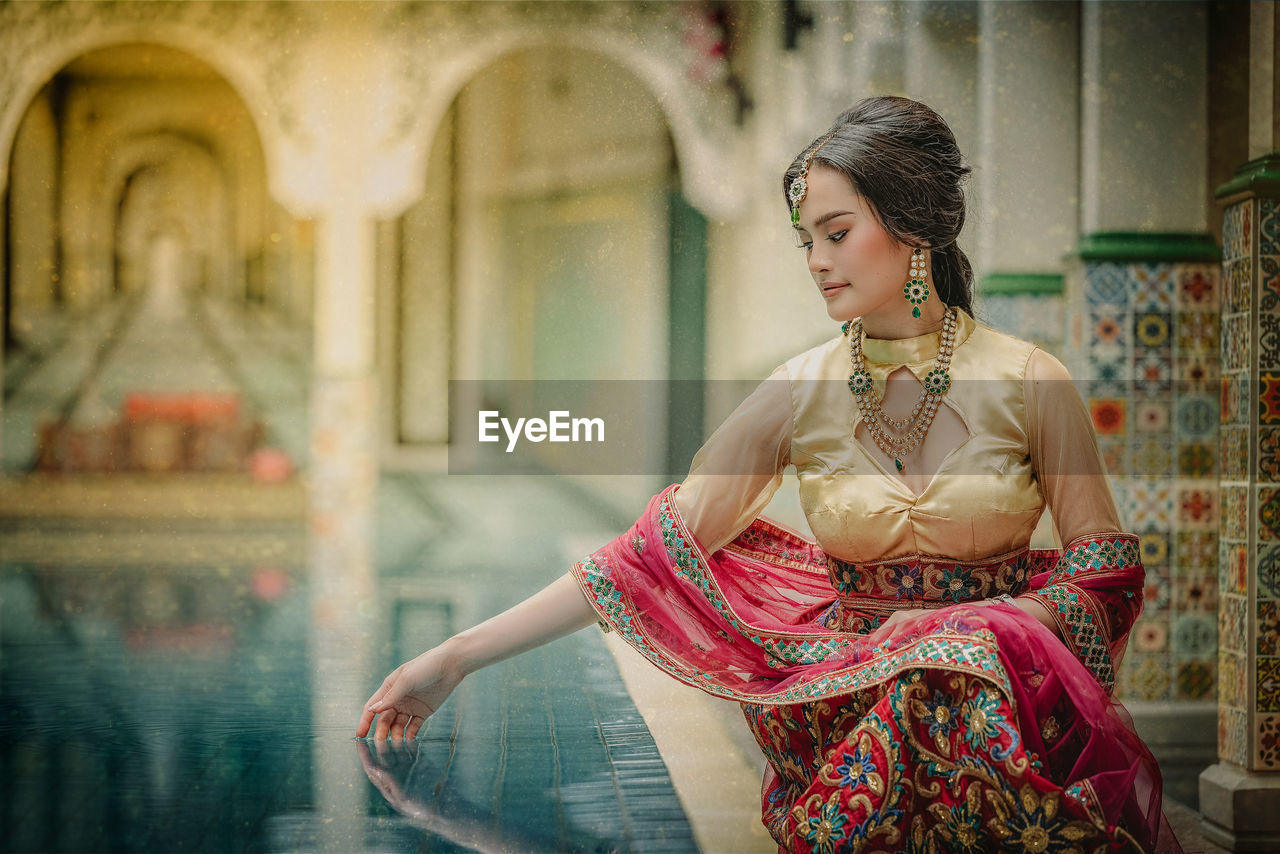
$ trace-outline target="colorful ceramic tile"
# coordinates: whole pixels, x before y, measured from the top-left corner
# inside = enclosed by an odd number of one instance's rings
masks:
[[[1212,699],[1215,682],[1212,664],[1206,661],[1190,661],[1179,664],[1177,669],[1176,684],[1177,698],[1193,700]]]
[[[1256,761],[1252,770],[1264,771],[1280,769],[1280,715],[1258,715],[1256,720],[1257,728],[1257,738]]]
[[[1089,348],[1112,346],[1122,348],[1126,346],[1128,341],[1128,316],[1124,305],[1099,304],[1091,306],[1088,313],[1089,325]]]
[[[1171,337],[1171,317],[1170,313],[1144,312],[1136,312],[1134,316],[1134,337],[1135,347],[1166,348],[1170,345]]]
[[[1059,353],[1064,351],[1064,319],[1069,315],[1064,306],[1064,298],[1058,294],[985,294],[981,295],[981,321],[996,329],[1017,334],[1021,338],[1036,344],[1048,352]]]
[[[1164,566],[1146,567],[1143,591],[1143,600],[1144,614],[1151,617],[1158,616],[1158,612],[1168,609],[1171,599],[1172,586],[1168,568]]]
[[[1177,272],[1177,308],[1183,311],[1198,312],[1215,312],[1219,311],[1217,282],[1220,269],[1216,266],[1181,265]],[[1216,330],[1214,336],[1216,340]]]
[[[1274,312],[1260,312],[1258,316],[1259,324],[1259,366],[1261,370],[1280,370],[1280,313]]]
[[[1155,529],[1167,529],[1171,526],[1173,517],[1174,490],[1169,479],[1163,478],[1131,478],[1131,484],[1133,507],[1132,525],[1138,530]]]
[[[1237,540],[1246,540],[1248,535],[1248,501],[1247,486],[1228,485],[1222,487],[1219,494],[1221,513],[1221,523],[1220,534],[1224,539]]]
[[[1219,315],[1215,312],[1202,311],[1198,312],[1183,311],[1177,314],[1177,328],[1176,341],[1180,356],[1188,356],[1193,354],[1210,353],[1215,354],[1219,352]]]
[[[1217,531],[1209,530],[1188,530],[1183,523],[1185,511],[1179,510],[1179,524],[1176,534],[1175,568],[1179,573],[1193,573],[1211,570],[1216,567],[1218,554]],[[1180,502],[1186,500],[1184,493],[1180,498]]]
[[[1249,228],[1246,224],[1252,200],[1246,200],[1229,207],[1224,211],[1223,222],[1223,262],[1231,261],[1251,254],[1251,234]]]
[[[1097,440],[1100,454],[1107,472],[1114,476],[1127,474],[1126,467],[1127,463],[1125,451],[1126,447],[1123,435],[1100,435]]]
[[[1274,312],[1280,309],[1280,258],[1271,255],[1264,258],[1262,266],[1263,275],[1259,284],[1260,297],[1259,302],[1259,312]]]
[[[1227,426],[1222,428],[1220,435],[1220,452],[1219,470],[1223,479],[1240,480],[1247,477],[1248,449],[1249,428],[1244,427]]]
[[[1256,710],[1260,712],[1280,712],[1280,658],[1259,658],[1256,683],[1257,687],[1257,697]]]
[[[1207,443],[1185,443],[1180,446],[1178,451],[1177,472],[1180,476],[1199,478],[1210,476],[1216,473],[1216,465],[1218,457],[1215,447]]]
[[[1139,554],[1144,567],[1149,568],[1166,565],[1169,561],[1169,535],[1166,531],[1154,530],[1148,530],[1139,534]]]
[[[1259,386],[1259,419],[1261,424],[1280,424],[1280,373],[1264,372],[1260,375]]]
[[[1224,425],[1229,424],[1248,424],[1248,419],[1240,417],[1242,402],[1248,399],[1244,392],[1240,381],[1245,375],[1241,372],[1221,375],[1219,380],[1220,390],[1220,423]]]
[[[1254,205],[1251,199],[1244,204],[1242,211],[1242,224],[1241,222],[1243,245],[1243,257],[1251,257],[1253,252],[1254,240],[1253,224],[1254,220]]]
[[[1258,239],[1259,255],[1273,255],[1280,254],[1280,213],[1277,208],[1276,200],[1269,198],[1260,198]]]
[[[1177,573],[1173,579],[1174,597],[1174,607],[1179,614],[1194,613],[1206,613],[1216,615],[1218,600],[1218,590],[1217,579],[1206,570],[1193,573]]]
[[[1253,392],[1254,386],[1249,373],[1245,370],[1234,375],[1237,388],[1237,398],[1238,408],[1235,415],[1235,423],[1241,425],[1254,425],[1257,407],[1254,402],[1256,396]]]
[[[1259,600],[1256,604],[1257,625],[1256,650],[1259,656],[1280,656],[1280,600]]]
[[[1242,596],[1247,594],[1248,572],[1249,568],[1248,559],[1248,548],[1246,543],[1229,543],[1227,549],[1227,561],[1226,565],[1227,573],[1226,583],[1220,586],[1220,591],[1233,593]]]
[[[1174,459],[1170,443],[1170,436],[1166,435],[1148,436],[1133,446],[1128,473],[1148,478],[1164,477],[1172,474]]]
[[[1219,362],[1216,348],[1212,354],[1182,356],[1176,357],[1174,373],[1175,379],[1186,389],[1196,393],[1212,389],[1218,378]]]
[[[1140,263],[1132,265],[1130,272],[1133,284],[1133,306],[1136,311],[1168,312],[1172,309],[1174,294],[1174,269],[1172,264],[1163,264]]]
[[[1224,287],[1222,313],[1249,312],[1252,306],[1252,274],[1253,270],[1252,259],[1247,256],[1223,264]]]
[[[1134,402],[1134,428],[1140,433],[1163,433],[1169,428],[1169,402],[1163,398],[1142,398]]]
[[[1201,659],[1216,653],[1217,633],[1217,623],[1216,614],[1195,613],[1177,614],[1173,619],[1172,645],[1176,656]]]
[[[1180,441],[1199,440],[1207,440],[1215,438],[1218,430],[1219,416],[1219,401],[1210,394],[1188,392],[1184,391],[1176,405],[1178,437]]]
[[[1123,398],[1111,398],[1097,399],[1091,398],[1089,404],[1095,431],[1101,435],[1107,435],[1124,434],[1126,425],[1126,409],[1127,401]]]
[[[1260,435],[1258,463],[1258,478],[1260,482],[1280,482],[1280,428],[1274,427],[1261,427],[1259,431]]]
[[[1173,362],[1171,350],[1165,346],[1155,348],[1137,348],[1135,352],[1133,376],[1136,391],[1145,395],[1167,395],[1171,392]]]
[[[1248,714],[1242,710],[1219,706],[1219,759],[1241,766],[1248,765]]]
[[[1143,652],[1157,652],[1166,650],[1168,646],[1168,627],[1164,620],[1157,618],[1153,619],[1146,618],[1136,621],[1132,631],[1131,640],[1136,650]]]
[[[1223,316],[1220,339],[1224,372],[1232,372],[1246,370],[1247,364],[1249,337],[1249,315],[1243,312]]]
[[[1243,707],[1247,697],[1245,676],[1247,672],[1245,657],[1241,654],[1225,651],[1220,638],[1218,658],[1219,688],[1219,701],[1227,706]]]
[[[1128,305],[1130,293],[1130,277],[1126,265],[1112,262],[1104,262],[1087,265],[1085,273],[1085,286],[1086,300],[1090,305],[1109,304],[1117,307]]]
[[[1135,700],[1161,700],[1168,697],[1170,685],[1170,662],[1167,653],[1141,652],[1136,651],[1126,658],[1120,672],[1124,698]]]
[[[1265,313],[1273,312],[1280,308],[1280,233],[1280,215],[1277,214],[1275,201],[1269,199],[1262,202],[1262,216],[1259,234],[1259,304],[1260,312]]]
[[[1219,495],[1217,485],[1181,485],[1178,489],[1178,526],[1180,530],[1189,529],[1208,529],[1216,542],[1217,535]]]
[[[1221,598],[1219,613],[1219,639],[1220,649],[1243,654],[1246,649],[1247,612],[1246,608],[1247,600],[1241,596],[1224,594]]]
[[[1087,356],[1087,369],[1091,387],[1096,384],[1107,383],[1127,383],[1131,379],[1132,373],[1126,360],[1123,347],[1113,344],[1098,344],[1090,349]]]
[[[1280,488],[1272,487],[1263,487],[1258,489],[1258,540],[1280,540]]]
[[[1259,597],[1280,598],[1280,544],[1260,543],[1257,548],[1258,562],[1258,593]]]

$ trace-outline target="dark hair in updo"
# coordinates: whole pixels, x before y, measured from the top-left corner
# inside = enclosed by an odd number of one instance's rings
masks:
[[[932,251],[932,288],[944,304],[961,307],[971,315],[973,273],[968,259],[956,242],[965,221],[966,207],[961,183],[971,170],[964,165],[952,130],[937,113],[924,104],[898,95],[868,97],[839,115],[828,132],[818,137],[795,158],[783,177],[784,196],[804,165],[805,155],[831,135],[811,159],[810,166],[820,163],[846,175],[855,192],[868,201],[885,231],[900,243]]]

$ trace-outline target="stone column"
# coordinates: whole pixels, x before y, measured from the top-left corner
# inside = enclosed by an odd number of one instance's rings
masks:
[[[315,812],[330,819],[320,830],[320,850],[349,850],[363,839],[365,817],[362,799],[351,795],[365,785],[358,757],[349,740],[363,704],[388,664],[376,654],[377,582],[374,548],[379,446],[375,329],[377,219],[398,214],[386,197],[413,183],[399,168],[409,160],[386,150],[387,124],[401,80],[393,71],[371,7],[331,4],[317,9],[316,34],[298,47],[302,57],[293,95],[302,132],[290,154],[290,171],[281,181],[289,198],[283,200],[295,215],[315,220],[314,318],[309,457],[306,463],[309,505],[309,567],[313,729],[319,735],[313,748]]]
[[[1200,776],[1200,802],[1205,835],[1234,851],[1280,851],[1280,671],[1280,179],[1280,90],[1276,80],[1278,12],[1273,3],[1252,3],[1250,26],[1249,160],[1216,194],[1224,207],[1221,318],[1221,537],[1219,627],[1218,762]]]
[[[1110,471],[1123,526],[1138,535],[1147,577],[1144,614],[1134,627],[1119,678],[1119,693],[1165,773],[1166,795],[1183,802],[1195,802],[1199,770],[1212,761],[1213,690],[1217,677],[1215,625],[1217,534],[1214,511],[1218,487],[1217,353],[1219,249],[1207,230],[1207,127],[1207,21],[1202,3],[1097,2],[1081,4],[1080,239],[1063,287],[1068,322],[1065,361],[1081,385]]]
[[[971,260],[978,276],[976,308],[990,324],[1031,338],[1053,353],[1061,355],[1063,257],[1076,246],[1079,217],[1079,175],[1080,9],[1076,4],[1016,2],[982,3],[978,7],[977,144],[974,150],[972,248]]]

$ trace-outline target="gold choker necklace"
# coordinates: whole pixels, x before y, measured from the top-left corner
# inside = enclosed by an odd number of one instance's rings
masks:
[[[894,460],[897,471],[903,471],[902,457],[914,451],[923,440],[935,416],[943,394],[948,390],[951,382],[948,370],[953,349],[957,322],[955,308],[949,306],[944,315],[939,349],[933,367],[924,379],[921,395],[910,414],[904,419],[893,419],[882,410],[882,399],[876,398],[870,373],[865,368],[862,350],[862,318],[844,323],[844,332],[851,333],[851,373],[847,382],[873,438],[884,453]]]

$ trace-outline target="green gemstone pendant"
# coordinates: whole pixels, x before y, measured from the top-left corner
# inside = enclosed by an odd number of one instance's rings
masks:
[[[897,471],[901,472],[903,469],[903,462],[899,459],[895,458],[894,460]]]
[[[921,315],[920,308],[917,306],[912,308],[912,316],[918,319]]]

